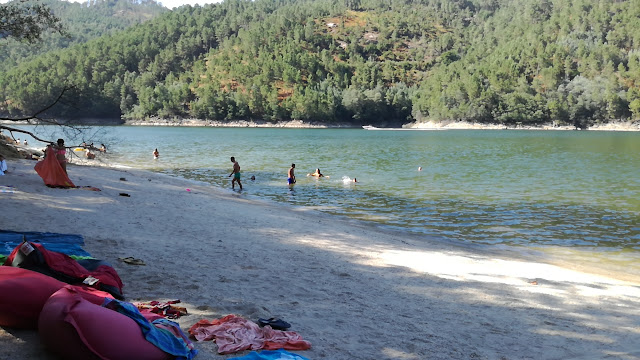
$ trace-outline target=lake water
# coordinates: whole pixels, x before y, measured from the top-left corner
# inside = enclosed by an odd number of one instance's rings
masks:
[[[367,221],[380,226],[456,242],[522,247],[559,248],[581,251],[595,258],[604,255],[636,272],[640,257],[640,132],[620,132],[480,130],[412,131],[370,131],[359,129],[294,129],[179,127],[138,127],[121,126],[102,128],[109,149],[108,160],[122,165],[151,170],[208,183],[221,188],[230,188],[231,156],[235,156],[242,168],[244,189],[241,196],[312,208],[329,213]],[[297,184],[290,188],[286,183],[287,171],[291,163],[296,163]],[[327,178],[306,177],[318,167]],[[161,158],[154,160],[151,153],[157,147]],[[256,181],[248,180],[254,174]]]

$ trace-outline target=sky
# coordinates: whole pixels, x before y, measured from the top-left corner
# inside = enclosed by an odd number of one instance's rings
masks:
[[[222,0],[155,0],[160,2],[164,6],[170,9],[172,9],[180,6],[189,4],[190,5],[194,5],[198,4],[202,5],[210,3],[215,3],[222,2]],[[10,0],[0,0],[0,3],[5,3]],[[75,2],[79,2],[81,3],[86,1],[73,1]]]

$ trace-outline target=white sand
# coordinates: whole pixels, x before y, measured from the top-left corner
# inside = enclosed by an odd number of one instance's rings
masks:
[[[321,214],[313,211],[250,200],[226,190],[142,171],[69,166],[70,177],[77,184],[99,187],[101,192],[47,188],[33,170],[34,161],[10,160],[11,173],[0,177],[0,185],[15,185],[16,193],[0,193],[0,229],[18,231],[45,231],[84,235],[86,250],[96,257],[112,263],[124,281],[127,301],[180,299],[191,314],[178,320],[184,330],[202,318],[212,319],[233,313],[255,320],[259,317],[281,317],[292,324],[292,328],[313,344],[312,350],[297,352],[311,359],[621,359],[640,359],[640,285],[633,283],[534,261],[533,252],[526,255],[503,249],[460,246],[430,239],[382,231],[362,223]],[[53,359],[39,343],[37,332],[0,329],[0,359]],[[223,359],[248,353],[219,356],[214,342],[196,343],[200,353],[195,359]],[[116,259],[131,256],[145,260],[146,266],[128,265]],[[117,195],[125,191],[131,198]]]

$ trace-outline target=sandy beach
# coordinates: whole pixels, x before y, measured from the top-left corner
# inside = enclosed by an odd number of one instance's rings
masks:
[[[311,350],[295,352],[310,359],[361,360],[402,359],[640,359],[640,280],[633,273],[625,277],[593,272],[568,260],[562,265],[535,252],[520,253],[506,248],[466,246],[379,229],[358,221],[338,218],[311,210],[253,200],[232,191],[144,171],[69,165],[69,175],[76,185],[98,187],[101,192],[78,189],[55,189],[46,187],[33,169],[35,161],[9,159],[9,174],[0,177],[0,186],[14,185],[15,192],[0,192],[0,230],[35,231],[81,234],[85,240],[85,249],[95,257],[109,261],[123,278],[126,301],[180,300],[190,314],[177,320],[185,332],[195,322],[235,314],[250,319],[279,317],[293,324],[291,328],[313,344]],[[40,343],[37,332],[0,328],[0,359],[54,359]],[[249,351],[219,356],[215,342],[197,342],[198,359],[223,359],[245,355]],[[145,266],[127,264],[117,259],[131,256],[145,261]]]

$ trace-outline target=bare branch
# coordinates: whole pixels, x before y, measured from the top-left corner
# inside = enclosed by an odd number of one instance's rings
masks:
[[[44,108],[38,111],[34,114],[26,117],[18,118],[10,118],[0,117],[0,120],[15,121],[25,121],[32,120],[36,119],[41,121],[50,122],[50,121],[39,118],[38,115],[39,115],[50,109],[54,106],[60,102],[65,93],[70,90],[75,88],[75,86],[65,86],[55,100],[55,101],[50,104]]]
[[[17,132],[24,133],[29,135],[35,139],[42,142],[47,143],[53,144],[54,142],[47,140],[42,139],[37,136],[31,132],[29,131],[24,130],[3,125],[0,125],[0,129],[8,130],[10,133]]]

